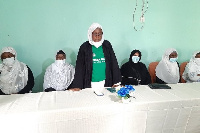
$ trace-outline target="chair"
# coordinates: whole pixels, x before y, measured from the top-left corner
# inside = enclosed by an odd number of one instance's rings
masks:
[[[148,70],[151,77],[151,82],[154,83],[156,82],[156,71],[155,73],[156,66],[157,66],[159,62],[151,62],[149,65]]]
[[[188,62],[183,62],[182,64],[181,62],[180,69],[180,75],[181,83],[186,83],[186,82],[182,77],[182,75]]]

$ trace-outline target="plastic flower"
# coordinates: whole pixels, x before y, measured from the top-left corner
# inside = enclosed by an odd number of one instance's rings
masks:
[[[118,96],[121,98],[124,97],[125,99],[128,99],[130,96],[132,96],[132,93],[136,90],[133,88],[133,86],[130,85],[126,85],[125,87],[120,88],[117,92]],[[131,94],[131,95],[130,95]]]
[[[135,90],[132,85],[125,85],[125,89],[126,88],[130,91],[135,91]]]
[[[126,97],[127,94],[129,94],[129,90],[123,87],[117,92],[119,96],[124,97]]]

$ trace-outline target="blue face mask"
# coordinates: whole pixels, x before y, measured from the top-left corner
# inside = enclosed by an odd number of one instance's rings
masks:
[[[138,63],[138,62],[140,58],[141,57],[136,56],[132,56],[132,62],[137,63]]]
[[[177,61],[178,57],[176,58],[170,58],[170,62],[174,63],[175,62]]]

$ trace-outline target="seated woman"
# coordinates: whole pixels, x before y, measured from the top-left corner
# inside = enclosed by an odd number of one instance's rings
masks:
[[[20,94],[29,93],[32,89],[34,85],[34,78],[31,69],[25,64],[17,60],[17,54],[15,50],[11,47],[6,47],[4,48],[3,48],[0,54],[1,56],[2,64],[0,70],[0,95],[13,94]]]
[[[130,55],[129,61],[122,65],[121,70],[122,80],[121,84],[124,85],[136,85],[140,84],[142,85],[146,85],[152,82],[151,81],[150,75],[145,65],[141,62],[139,62],[141,59],[141,52],[138,50],[133,50]]]
[[[175,84],[179,82],[180,78],[179,69],[179,65],[177,61],[178,57],[178,54],[176,50],[172,48],[168,49],[167,49],[165,53],[162,58],[162,59],[159,63],[156,68],[156,82],[162,84]]]
[[[44,78],[44,85],[43,83],[44,90],[45,92],[54,91],[63,91],[67,89],[71,84],[74,78],[74,75],[75,71],[73,66],[72,65],[65,62],[66,56],[66,55],[61,49],[56,55],[56,59],[54,63],[49,66],[46,70]]]
[[[189,82],[200,82],[200,51],[196,52],[194,52],[194,53],[191,59],[190,58],[190,62],[188,63],[182,76],[183,79],[186,80],[187,84]]]

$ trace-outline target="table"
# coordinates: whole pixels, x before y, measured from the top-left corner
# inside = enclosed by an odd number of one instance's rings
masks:
[[[23,94],[22,95],[18,94],[6,96],[0,96],[0,132],[5,133],[15,133],[13,132],[22,133],[200,133],[200,83],[182,83],[178,84],[169,84],[173,89],[151,89],[147,86],[142,85],[133,87],[136,89],[136,98],[126,105],[122,103],[115,93],[111,93],[105,89],[103,90],[104,96],[96,96],[91,88],[85,89],[78,92],[67,91],[47,92]]]

